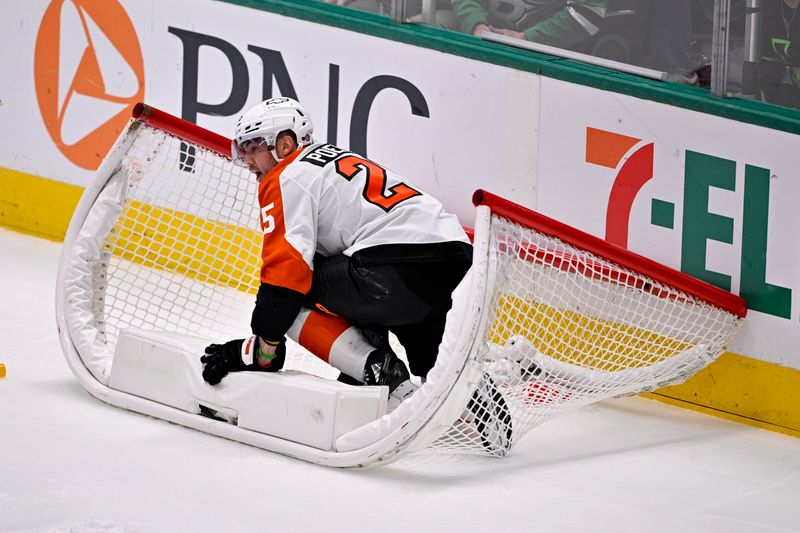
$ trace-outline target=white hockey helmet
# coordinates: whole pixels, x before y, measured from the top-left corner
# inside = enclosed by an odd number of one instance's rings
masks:
[[[278,159],[274,151],[278,135],[287,130],[293,132],[300,147],[312,143],[313,125],[310,117],[303,107],[296,100],[286,97],[275,97],[262,102],[246,111],[239,119],[236,125],[232,145],[232,154],[234,163],[240,166],[245,166],[242,157],[242,148],[250,141],[263,139],[268,148],[273,151],[273,156]]]

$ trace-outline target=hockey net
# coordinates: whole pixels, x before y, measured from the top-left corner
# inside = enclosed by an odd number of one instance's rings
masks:
[[[485,374],[470,409],[479,421],[483,412],[507,413],[509,432],[502,435],[505,425],[497,425],[494,450],[504,449],[498,444],[505,439],[518,440],[538,424],[567,411],[608,398],[631,395],[682,382],[721,355],[746,313],[746,305],[740,298],[486,192],[477,191],[474,198],[475,204],[488,206],[491,211],[489,244],[491,277],[487,299],[487,321],[479,359]],[[437,449],[484,452],[489,448],[466,417],[435,442]]]
[[[438,360],[432,375],[442,368],[469,369],[473,377],[428,394],[451,397],[446,409],[431,400],[431,419],[409,450],[463,452],[504,456],[533,427],[563,412],[607,398],[641,392],[682,381],[720,355],[747,310],[739,298],[595,239],[487,193],[478,193],[475,200],[485,223],[476,225],[476,237],[488,244],[476,262],[486,272],[473,272],[472,283],[481,276],[486,286],[479,295],[480,304],[461,312],[478,313],[467,350],[442,352],[465,361]],[[258,227],[257,185],[248,171],[230,163],[230,140],[144,106],[138,106],[130,126],[98,172],[102,179],[91,185],[70,230],[69,249],[64,251],[59,287],[64,308],[62,341],[98,383],[107,384],[114,347],[121,331],[130,328],[178,332],[223,340],[247,336],[259,277],[261,236]],[[295,344],[289,348],[285,367],[333,379],[339,373]],[[74,372],[85,372],[67,355]]]

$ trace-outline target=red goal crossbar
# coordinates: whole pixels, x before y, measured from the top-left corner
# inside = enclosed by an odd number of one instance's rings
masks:
[[[703,281],[572,227],[483,190],[479,189],[473,194],[473,204],[488,206],[493,213],[528,228],[549,236],[555,237],[566,243],[605,259],[619,266],[639,273],[665,285],[673,287],[690,295],[742,318],[747,315],[747,303],[740,297]],[[529,252],[533,257],[553,253],[548,251],[534,250]],[[613,273],[602,272],[609,278],[614,279]],[[568,258],[564,258],[564,262],[573,262]]]
[[[226,158],[231,160],[231,140],[223,136],[165,112],[142,103],[138,103],[133,107],[132,118],[180,138],[198,145],[214,152]]]

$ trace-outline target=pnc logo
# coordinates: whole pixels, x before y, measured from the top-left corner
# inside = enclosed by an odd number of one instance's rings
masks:
[[[137,35],[129,17],[117,0],[53,0],[45,12],[37,36],[34,61],[35,86],[40,111],[48,132],[58,148],[71,162],[84,169],[95,170],[125,126],[135,103],[144,100],[144,66]]]

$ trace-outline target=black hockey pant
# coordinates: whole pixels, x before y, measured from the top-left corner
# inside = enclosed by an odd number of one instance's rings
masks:
[[[469,269],[471,260],[462,256],[434,261],[373,264],[364,265],[357,257],[339,256],[315,258],[312,285],[304,304],[313,308],[318,304],[360,328],[392,331],[405,349],[412,374],[425,377],[435,363],[445,324],[446,314],[452,305],[451,294]]]

